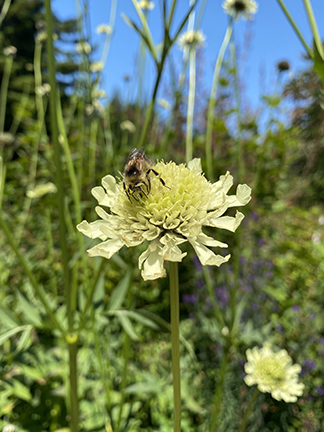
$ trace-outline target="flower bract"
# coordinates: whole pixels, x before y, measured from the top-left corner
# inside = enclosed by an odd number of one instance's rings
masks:
[[[259,391],[265,393],[270,393],[273,398],[279,401],[283,400],[286,402],[297,402],[297,397],[302,395],[304,388],[304,384],[298,382],[298,375],[301,371],[301,366],[298,364],[292,364],[292,360],[285,349],[278,352],[273,352],[269,344],[265,344],[262,348],[255,347],[252,349],[248,349],[246,353],[248,362],[245,365],[245,371],[247,374],[244,379],[246,384],[250,386],[257,384]]]
[[[77,226],[78,230],[90,238],[100,238],[102,242],[88,250],[89,256],[101,256],[108,259],[125,245],[129,247],[148,242],[148,249],[139,256],[139,267],[142,271],[142,276],[145,280],[154,279],[166,276],[164,261],[180,262],[186,254],[179,247],[182,243],[189,242],[195,251],[202,265],[214,265],[219,266],[229,260],[230,256],[217,255],[208,247],[216,247],[227,248],[228,245],[206,235],[202,230],[203,226],[226,229],[233,232],[237,229],[244,217],[238,210],[234,216],[222,216],[228,208],[247,205],[251,198],[251,189],[246,185],[238,185],[235,195],[226,195],[233,184],[233,178],[228,172],[215,183],[210,183],[202,173],[200,159],[195,159],[186,165],[178,165],[173,162],[166,163],[162,161],[154,165],[154,170],[158,175],[150,173],[151,190],[145,196],[129,199],[124,191],[122,181],[118,182],[109,174],[102,179],[102,185],[92,189],[92,194],[98,202],[96,212],[101,219],[90,223],[83,221]],[[104,207],[109,208],[110,212],[105,211]]]

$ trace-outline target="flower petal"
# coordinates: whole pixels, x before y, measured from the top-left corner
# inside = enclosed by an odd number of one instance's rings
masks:
[[[100,205],[108,207],[111,207],[113,202],[114,201],[110,198],[108,196],[105,192],[103,188],[101,186],[97,186],[97,187],[92,188],[91,193],[98,202],[99,204]]]
[[[95,246],[87,251],[90,257],[98,256],[101,256],[107,259],[109,259],[124,246],[124,242],[120,239],[114,238],[115,239],[110,239]]]
[[[163,266],[163,258],[160,254],[160,248],[158,244],[158,240],[153,240],[150,244],[147,250],[140,255],[138,263],[140,269],[143,267],[141,274],[144,280],[152,280],[163,277],[166,277],[166,272]]]
[[[82,233],[88,237],[93,239],[95,238],[99,238],[102,240],[106,240],[107,238],[100,229],[104,222],[102,220],[98,220],[90,223],[84,220],[79,224],[77,225],[77,229]]]
[[[219,218],[215,217],[213,217],[209,218],[208,223],[205,225],[210,226],[219,228],[226,229],[232,232],[235,232],[237,228],[240,224],[243,219],[244,219],[244,215],[241,213],[237,211],[235,217],[224,216]]]
[[[214,265],[219,266],[224,263],[228,261],[230,259],[230,255],[228,255],[224,257],[220,255],[216,255],[209,249],[201,243],[194,238],[188,238],[189,241],[193,247],[202,265]]]
[[[187,166],[189,170],[197,173],[198,174],[202,173],[201,160],[200,158],[194,158],[194,159],[188,162]]]
[[[228,207],[239,206],[243,206],[247,204],[251,199],[251,195],[252,189],[248,186],[245,184],[241,185],[240,183],[237,188],[236,195],[227,197],[227,202],[229,203]]]

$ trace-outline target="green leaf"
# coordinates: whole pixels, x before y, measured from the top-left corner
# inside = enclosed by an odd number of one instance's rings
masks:
[[[136,333],[133,327],[132,323],[128,317],[123,312],[125,311],[116,311],[115,315],[117,316],[124,330],[132,340],[139,340],[139,338]]]
[[[35,305],[34,305],[30,302],[18,291],[16,295],[21,311],[26,319],[28,323],[32,324],[39,327],[42,325],[42,320],[40,315]]]
[[[271,296],[276,299],[279,303],[284,302],[287,298],[287,293],[280,288],[266,287],[265,288],[264,286],[263,291]]]
[[[5,325],[10,328],[16,327],[20,325],[20,322],[17,316],[11,312],[11,311],[4,307],[0,305],[0,321]]]
[[[128,271],[124,277],[119,283],[113,292],[109,303],[108,309],[111,310],[119,310],[121,307],[125,299],[128,289],[130,283],[131,275],[131,271]]]
[[[11,391],[13,395],[19,398],[24,400],[29,401],[32,399],[32,396],[28,388],[23,384],[19,381],[12,378],[11,377],[10,383],[12,387],[11,386]]]
[[[19,326],[12,329],[0,335],[0,346],[7,340],[13,336],[20,332],[26,331],[27,330],[29,331],[33,328],[29,325],[25,325],[23,326]]]

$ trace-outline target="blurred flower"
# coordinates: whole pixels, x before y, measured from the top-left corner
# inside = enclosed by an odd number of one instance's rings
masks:
[[[158,102],[159,105],[164,108],[168,110],[171,110],[171,105],[167,100],[163,99],[159,99]]]
[[[90,71],[93,72],[98,72],[102,70],[104,66],[103,62],[99,61],[95,61],[97,62],[93,62],[90,66]]]
[[[9,423],[3,427],[2,432],[15,432],[17,431],[17,427],[13,424],[11,423]]]
[[[40,30],[42,30],[46,29],[46,21],[44,20],[38,20],[37,22],[36,20],[35,27],[38,31]]]
[[[82,42],[78,42],[76,45],[76,50],[78,54],[87,54],[91,53],[92,49],[89,43],[84,41]]]
[[[320,225],[324,225],[324,216],[321,215],[318,220],[318,224]]]
[[[30,198],[39,198],[49,193],[54,193],[58,190],[57,189],[54,183],[49,182],[45,184],[38,185],[32,190],[28,190],[26,195]]]
[[[126,120],[120,123],[120,129],[122,130],[126,130],[131,133],[134,133],[136,130],[136,126],[130,120]]]
[[[202,32],[199,30],[188,30],[180,36],[178,40],[178,44],[182,50],[187,49],[195,49],[203,46],[206,39]]]
[[[283,400],[286,402],[297,402],[297,397],[302,395],[304,388],[304,384],[298,382],[298,375],[301,371],[301,366],[298,364],[292,364],[292,360],[286,350],[281,350],[275,354],[272,350],[270,344],[265,343],[261,349],[255,347],[246,351],[246,355],[248,361],[245,365],[245,371],[247,375],[244,379],[245,383],[249,386],[257,384],[259,391],[265,393],[270,393],[273,398],[279,401]]]
[[[44,44],[46,41],[48,36],[46,31],[44,30],[40,31],[39,31],[36,36],[36,40],[39,42]]]
[[[227,14],[232,16],[236,19],[237,19],[241,16],[245,19],[253,19],[252,15],[256,13],[258,8],[258,4],[253,0],[225,0],[222,5],[222,6],[224,10]]]
[[[99,99],[97,98],[102,98],[106,97],[106,92],[103,90],[96,88],[94,88],[91,94],[92,96],[92,98]]]
[[[0,147],[9,146],[14,143],[15,139],[15,136],[8,132],[4,132],[0,133]]]
[[[6,56],[12,56],[12,57],[16,55],[17,51],[17,48],[13,46],[9,46],[3,49],[3,54]]]
[[[235,195],[228,196],[227,193],[233,184],[233,178],[228,172],[224,175],[214,184],[208,182],[201,171],[201,164],[199,159],[195,159],[186,166],[181,164],[158,162],[153,168],[159,175],[150,175],[151,191],[145,196],[140,196],[130,202],[123,188],[123,182],[117,182],[113,176],[108,175],[102,179],[102,187],[96,187],[92,189],[92,193],[100,205],[96,207],[96,212],[101,219],[91,223],[84,220],[76,228],[89,238],[100,238],[103,242],[88,250],[89,256],[102,256],[109,259],[125,245],[129,247],[141,244],[147,240],[149,243],[147,250],[140,255],[138,263],[143,279],[147,280],[165,277],[164,261],[180,262],[186,254],[177,246],[187,241],[191,244],[203,265],[214,265],[218,266],[229,260],[230,256],[215,255],[207,246],[218,247],[228,247],[228,245],[220,242],[202,232],[203,225],[225,229],[234,232],[240,224],[245,215],[237,211],[235,217],[226,216],[221,217],[229,207],[246,205],[251,200],[251,189],[246,185],[238,185]],[[101,206],[109,207],[112,213],[107,213]],[[165,186],[161,183],[162,178]]]
[[[45,83],[41,86],[39,86],[35,88],[35,91],[36,95],[41,96],[43,96],[50,93],[51,88],[50,84],[46,83]]]
[[[152,10],[155,6],[155,5],[152,1],[146,0],[139,0],[138,3],[139,7],[143,10]]]
[[[290,69],[290,66],[288,62],[286,61],[281,61],[277,63],[277,68],[279,73],[286,71]]]
[[[197,296],[194,294],[185,294],[182,296],[182,300],[184,303],[188,303],[195,304],[197,301]]]
[[[105,33],[108,35],[112,33],[112,27],[110,25],[104,24],[100,24],[102,25],[98,25],[96,29],[96,33],[98,34]]]

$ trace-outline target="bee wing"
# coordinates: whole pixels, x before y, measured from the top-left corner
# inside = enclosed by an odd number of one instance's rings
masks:
[[[155,165],[156,164],[155,160],[151,157],[146,155],[144,155],[144,159],[146,162],[150,167]]]

